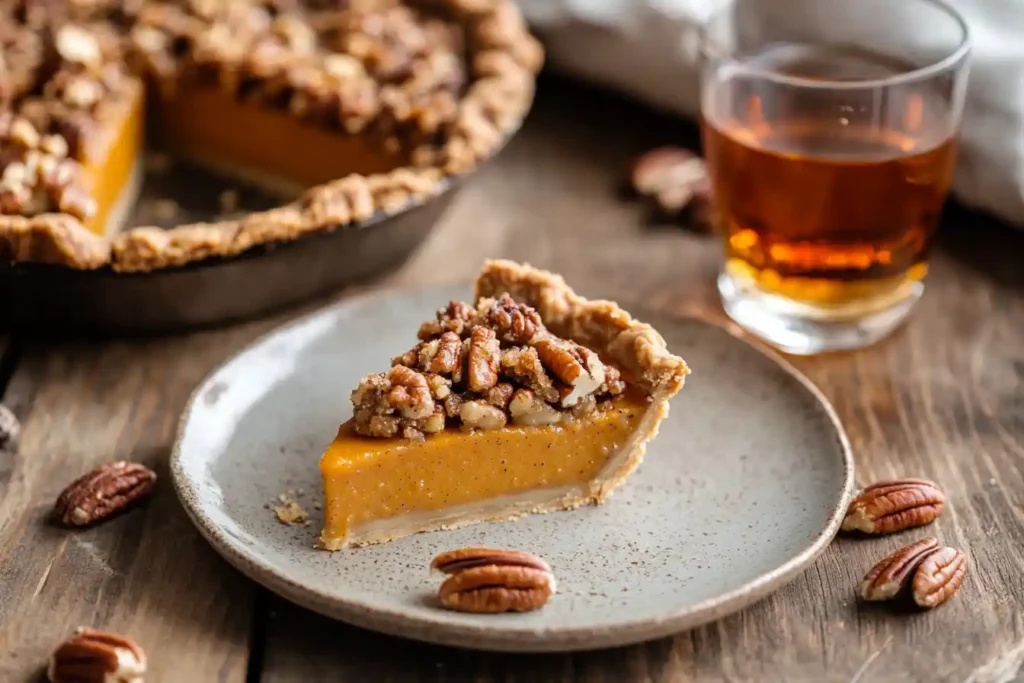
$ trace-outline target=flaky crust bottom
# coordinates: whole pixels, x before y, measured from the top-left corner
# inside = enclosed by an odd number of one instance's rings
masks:
[[[669,406],[667,402],[650,403],[633,436],[618,450],[612,454],[604,468],[593,480],[574,485],[530,490],[434,511],[419,512],[373,521],[351,528],[345,538],[339,539],[321,535],[320,547],[331,551],[383,543],[418,533],[454,529],[478,523],[510,521],[527,515],[547,513],[603,503],[629,476],[642,462],[647,443],[656,436],[662,419],[668,414]]]

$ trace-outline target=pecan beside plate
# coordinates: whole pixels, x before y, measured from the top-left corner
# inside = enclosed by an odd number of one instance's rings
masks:
[[[141,464],[118,461],[100,466],[72,482],[58,497],[54,505],[53,518],[62,525],[73,527],[85,526],[105,519],[123,511],[151,494],[156,482],[156,473]]]
[[[843,531],[859,531],[870,534],[885,534],[931,523],[941,515],[946,498],[938,485],[928,480],[907,478],[881,481],[867,487],[856,496],[850,505],[842,525]]]

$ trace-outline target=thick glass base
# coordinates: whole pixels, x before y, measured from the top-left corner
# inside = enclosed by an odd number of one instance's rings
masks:
[[[921,281],[909,280],[881,301],[865,302],[857,307],[857,314],[853,315],[848,307],[841,311],[834,308],[798,302],[760,290],[753,281],[724,271],[718,278],[718,286],[725,311],[734,321],[756,336],[790,354],[806,355],[865,347],[885,337],[904,321],[923,292]]]

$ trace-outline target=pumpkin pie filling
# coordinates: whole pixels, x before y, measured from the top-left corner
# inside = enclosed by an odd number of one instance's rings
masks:
[[[460,507],[471,514],[475,503],[542,489],[563,495],[594,480],[608,464],[610,456],[626,444],[636,430],[648,406],[631,398],[617,398],[590,416],[554,426],[512,426],[497,430],[445,431],[412,443],[401,439],[375,439],[355,434],[351,425],[344,424],[320,463],[324,481],[325,511],[324,545],[336,546],[352,528],[393,517]]]
[[[231,177],[244,179],[283,196],[296,196],[309,187],[354,174],[386,173],[407,164],[409,160],[399,149],[388,153],[382,144],[366,136],[359,136],[303,121],[285,111],[235,98],[216,87],[187,88],[162,102],[156,112],[161,143],[165,148],[174,150],[175,155],[188,158]]]
[[[94,214],[85,221],[86,228],[99,235],[109,235],[119,229],[138,196],[142,180],[141,156],[143,147],[145,92],[140,82],[128,86],[127,97],[108,126],[109,133],[96,139],[96,143],[85,149],[82,160],[83,186],[96,203]]]
[[[389,541],[406,535],[600,503],[639,465],[646,446],[668,411],[668,399],[680,389],[688,370],[682,360],[669,353],[661,336],[610,301],[588,301],[576,295],[557,275],[507,261],[487,262],[477,281],[475,303],[451,302],[420,326],[417,345],[394,359],[390,371],[366,375],[352,393],[353,417],[342,426],[320,461],[325,500],[325,523],[320,542],[328,550]]]

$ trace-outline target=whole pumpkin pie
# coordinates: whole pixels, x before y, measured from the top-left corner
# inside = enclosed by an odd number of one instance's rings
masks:
[[[476,281],[474,303],[450,302],[419,328],[417,345],[393,360],[389,371],[367,375],[352,392],[353,414],[321,458],[325,497],[325,524],[320,541],[327,550],[384,542],[415,533],[602,503],[635,469],[669,409],[669,400],[682,386],[689,371],[683,360],[669,352],[661,335],[610,301],[589,301],[575,294],[558,275],[508,261],[488,261]]]
[[[232,257],[256,246],[285,241],[402,211],[441,192],[452,178],[467,173],[498,149],[529,109],[542,53],[511,0],[13,0],[0,4],[0,261],[47,264],[84,270],[110,266],[116,271],[150,271],[216,257]],[[145,139],[166,151],[281,195],[281,207],[216,222],[173,226],[124,226],[143,177]]]

